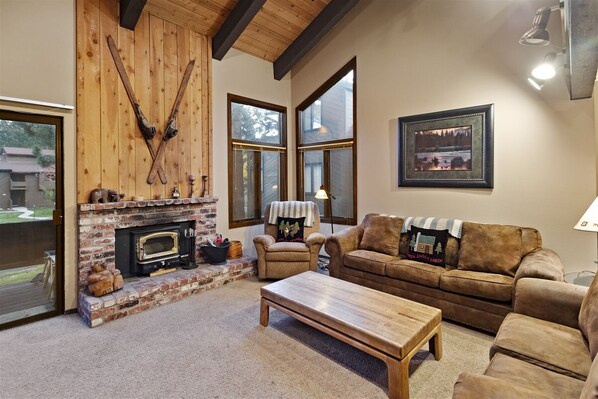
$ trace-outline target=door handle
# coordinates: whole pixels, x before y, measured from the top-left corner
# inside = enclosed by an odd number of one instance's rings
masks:
[[[56,209],[54,209],[52,214],[53,224],[56,225],[62,225],[63,223],[63,215],[62,210]]]

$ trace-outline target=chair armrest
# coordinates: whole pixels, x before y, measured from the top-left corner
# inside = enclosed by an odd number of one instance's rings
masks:
[[[330,276],[338,277],[340,268],[343,264],[343,260],[345,253],[349,252],[358,248],[359,243],[361,240],[364,231],[360,224],[344,229],[339,232],[328,237],[325,244],[325,251],[330,255],[329,272]]]
[[[564,271],[564,267],[557,253],[547,248],[542,248],[523,257],[514,278],[516,283],[520,278],[530,277],[549,280],[559,281],[563,281]]]
[[[274,244],[276,242],[274,238],[272,236],[265,234],[261,235],[258,235],[254,237],[253,241],[256,246],[260,245],[266,248],[270,245]]]
[[[311,248],[312,246],[317,245],[320,247],[324,244],[326,240],[325,236],[321,233],[317,232],[312,232],[314,233],[309,234],[305,241],[306,245]],[[319,249],[318,247],[318,251],[319,253]]]
[[[452,399],[478,399],[482,398],[487,399],[522,398],[547,399],[550,397],[545,395],[542,392],[519,385],[513,384],[512,382],[489,376],[466,373],[462,373],[458,378],[454,386]]]
[[[515,286],[514,305],[514,312],[568,326],[574,328],[579,328],[578,323],[578,317],[582,301],[589,287],[585,287],[569,284],[564,282],[554,281],[532,278],[525,278],[518,281]]]

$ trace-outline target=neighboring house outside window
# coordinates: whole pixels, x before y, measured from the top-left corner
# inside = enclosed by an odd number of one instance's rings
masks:
[[[337,198],[331,202],[334,224],[356,224],[357,213],[356,154],[355,108],[356,104],[356,59],[354,58],[296,108],[297,132],[297,158],[298,162],[297,181],[299,199],[315,201],[318,205],[321,213],[326,218],[330,218],[330,204],[313,197],[321,186]]]
[[[281,106],[239,96],[228,94],[229,181],[229,227],[233,228],[263,223],[264,211],[267,205],[273,201],[286,200],[287,150],[286,127],[286,108]]]

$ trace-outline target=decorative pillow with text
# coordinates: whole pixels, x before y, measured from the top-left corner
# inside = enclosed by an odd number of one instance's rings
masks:
[[[407,254],[408,259],[422,262],[437,266],[445,266],[445,254],[448,238],[448,230],[436,230],[421,228],[415,226],[411,226],[408,235],[409,250]]]

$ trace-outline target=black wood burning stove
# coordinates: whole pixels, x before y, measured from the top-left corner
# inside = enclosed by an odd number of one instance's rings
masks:
[[[172,224],[147,226],[139,228],[121,229],[116,229],[116,241],[115,260],[116,266],[125,277],[146,275],[161,268],[169,268],[183,266],[193,261],[194,240],[188,239],[189,232],[193,230],[193,222],[181,222]]]

